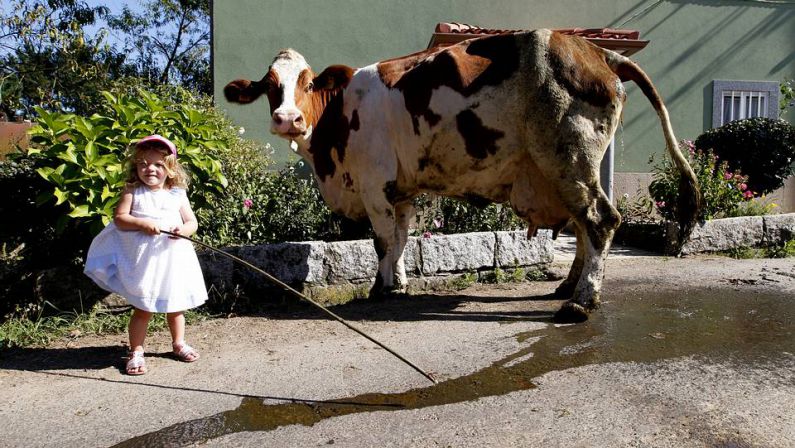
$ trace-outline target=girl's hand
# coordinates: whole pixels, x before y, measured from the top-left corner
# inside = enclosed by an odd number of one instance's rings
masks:
[[[177,235],[181,235],[183,230],[181,225],[178,225],[168,230],[171,232]],[[172,239],[179,239],[179,237],[175,236],[169,235],[169,238]]]
[[[155,221],[146,219],[140,223],[140,230],[145,233],[149,235],[159,235],[160,231],[159,227]]]

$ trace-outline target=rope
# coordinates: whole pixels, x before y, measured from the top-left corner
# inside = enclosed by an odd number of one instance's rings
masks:
[[[277,285],[293,295],[308,302],[334,319],[382,348],[424,376],[436,385],[437,381],[431,374],[427,373],[416,365],[399,354],[395,351],[346,321],[334,313],[318,303],[302,294],[288,285],[259,268],[248,262],[240,258],[192,238],[164,230],[160,230],[161,233],[184,239],[231,259],[259,273],[265,277],[271,282]]]

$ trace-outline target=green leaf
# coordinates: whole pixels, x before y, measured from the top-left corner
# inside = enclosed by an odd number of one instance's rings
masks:
[[[54,191],[54,195],[56,199],[56,204],[54,205],[59,205],[67,201],[69,197],[68,193],[59,189],[60,188],[55,188]]]
[[[88,141],[84,149],[84,152],[86,156],[86,160],[90,162],[92,162],[97,159],[98,154],[97,149],[94,144],[94,141],[90,140],[91,141]]]
[[[104,201],[109,198],[115,196],[115,193],[111,191],[108,185],[104,185],[103,188],[100,198]]]
[[[88,205],[83,204],[85,205],[80,205],[74,208],[68,215],[70,217],[74,218],[78,218],[87,217],[91,215]]]

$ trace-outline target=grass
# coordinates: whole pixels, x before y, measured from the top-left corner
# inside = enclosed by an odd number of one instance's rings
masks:
[[[45,346],[58,339],[66,337],[78,337],[84,335],[96,335],[117,334],[126,333],[131,313],[118,314],[100,311],[92,311],[88,313],[63,312],[53,316],[42,316],[40,312],[36,318],[20,317],[13,317],[0,324],[0,350],[15,347],[40,347]],[[209,319],[210,315],[203,311],[189,310],[185,312],[186,324],[191,324]],[[154,315],[149,325],[149,332],[155,332],[167,328],[165,314],[159,313]]]
[[[795,239],[791,239],[783,244],[775,246],[756,248],[742,247],[734,248],[721,253],[732,258],[739,259],[777,258],[782,258],[795,257]]]

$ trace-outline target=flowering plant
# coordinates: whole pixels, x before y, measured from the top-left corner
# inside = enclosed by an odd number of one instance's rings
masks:
[[[743,202],[753,198],[755,193],[748,189],[748,177],[737,171],[732,172],[725,161],[721,161],[711,150],[704,151],[696,149],[693,142],[685,140],[679,144],[697,177],[705,202],[700,218],[706,220],[718,218],[736,216]],[[649,192],[654,201],[656,209],[665,219],[676,220],[676,205],[678,201],[679,179],[680,175],[674,164],[667,158],[658,164],[654,164],[653,155],[649,162],[653,165],[653,180],[649,186]]]

